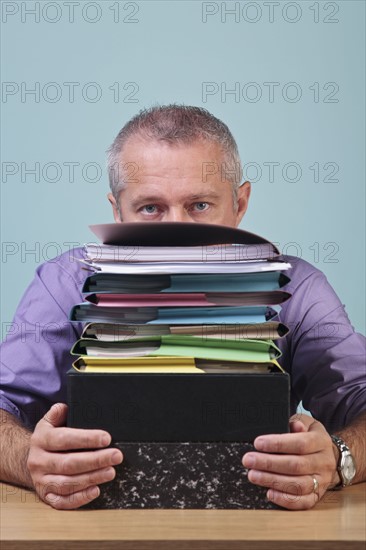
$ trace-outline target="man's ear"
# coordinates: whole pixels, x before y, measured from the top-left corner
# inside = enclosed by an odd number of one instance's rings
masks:
[[[116,223],[120,223],[122,222],[117,204],[115,199],[112,193],[109,193],[107,196],[109,201],[112,206],[114,219]]]
[[[237,190],[237,209],[236,226],[240,226],[239,225],[247,209],[249,201],[251,189],[251,185],[249,181],[245,181]]]

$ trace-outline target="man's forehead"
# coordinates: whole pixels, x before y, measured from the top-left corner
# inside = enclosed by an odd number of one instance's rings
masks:
[[[150,140],[137,136],[133,136],[125,144],[120,155],[120,159],[123,163],[134,162],[142,169],[150,166],[158,161],[162,166],[174,169],[181,169],[185,167],[200,169],[203,162],[222,162],[224,154],[219,144],[205,140],[196,140],[191,143],[171,143],[164,141]],[[184,157],[184,165],[181,164]]]
[[[174,184],[174,193],[179,192],[179,185],[183,185],[186,192],[190,188],[197,193],[204,194],[228,181],[226,161],[221,148],[217,143],[202,140],[187,144],[172,144],[161,141],[142,139],[138,137],[129,139],[123,148],[116,167],[119,175],[117,179],[122,179],[130,187],[151,186],[165,186],[166,190]],[[151,189],[151,194],[155,193],[155,189]]]

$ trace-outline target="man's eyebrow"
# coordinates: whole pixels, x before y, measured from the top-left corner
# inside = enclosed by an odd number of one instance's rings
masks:
[[[210,191],[211,192],[204,192],[197,194],[191,195],[188,197],[187,198],[188,200],[197,201],[205,199],[219,199],[221,194]]]
[[[166,198],[158,195],[148,195],[146,196],[142,195],[135,198],[131,201],[131,206],[135,207],[141,204],[141,203],[150,204],[158,203],[166,200]],[[191,201],[199,201],[219,199],[221,194],[210,191],[209,192],[205,192],[197,194],[190,195],[184,198],[184,202]]]
[[[131,201],[131,206],[134,207],[138,206],[142,203],[151,204],[155,204],[153,203],[164,201],[165,199],[156,195],[144,196],[143,195],[135,198]]]

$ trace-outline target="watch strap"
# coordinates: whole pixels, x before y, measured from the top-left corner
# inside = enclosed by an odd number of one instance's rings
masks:
[[[339,476],[340,482],[332,488],[335,490],[338,490],[351,484],[347,483],[344,478],[341,466],[343,454],[346,452],[352,456],[349,448],[342,438],[336,435],[330,435],[332,441],[337,447],[339,452],[339,456],[337,464],[337,469]]]
[[[346,444],[343,439],[342,439],[338,436],[334,435],[330,435],[332,440],[338,448],[341,453],[345,451],[350,451],[348,446]]]

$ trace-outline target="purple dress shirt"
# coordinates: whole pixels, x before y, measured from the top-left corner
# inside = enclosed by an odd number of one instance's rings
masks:
[[[299,402],[332,432],[348,424],[366,408],[365,338],[354,331],[343,306],[323,273],[302,259],[289,256],[283,258],[293,265],[286,273],[292,281],[283,288],[293,294],[292,298],[284,304],[280,312],[273,320],[279,320],[290,328],[289,335],[276,342],[283,354],[279,362],[291,376],[291,406],[293,414]],[[83,257],[83,249],[77,248],[41,265],[37,270],[35,277],[22,298],[1,349],[1,384],[0,407],[14,415],[31,429],[54,403],[66,401],[66,373],[70,368],[73,360],[70,351],[72,344],[81,336],[82,324],[69,322],[68,316],[72,306],[83,301],[81,291],[82,285],[88,273],[75,258]]]

